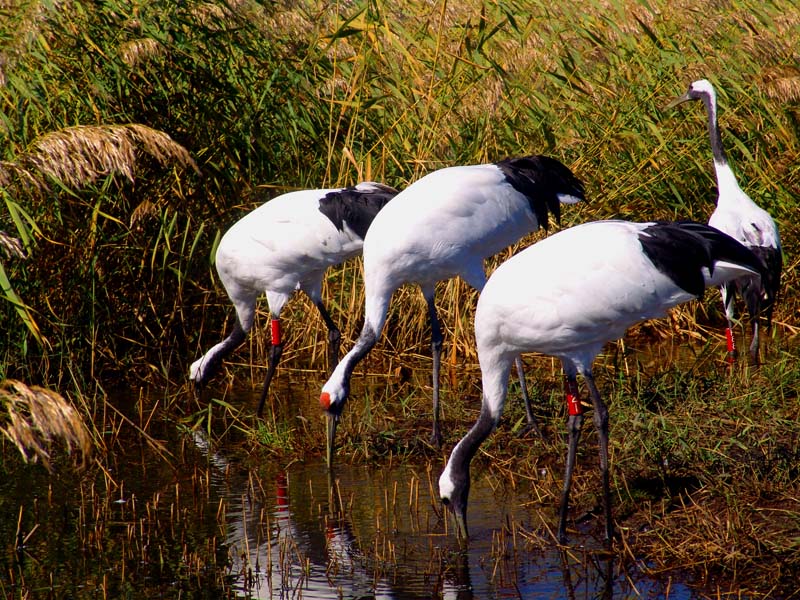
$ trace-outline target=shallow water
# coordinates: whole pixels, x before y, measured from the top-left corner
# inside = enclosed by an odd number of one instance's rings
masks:
[[[254,493],[247,481],[215,478],[213,488],[229,501],[226,544],[231,550],[234,572],[241,573],[233,585],[241,595],[253,598],[476,598],[514,597],[531,598],[600,598],[604,597],[691,598],[690,589],[673,581],[655,582],[636,572],[622,572],[597,552],[601,547],[594,539],[577,535],[569,552],[559,553],[553,543],[531,551],[519,531],[538,526],[538,517],[525,507],[526,499],[520,494],[492,490],[485,479],[478,479],[471,490],[470,515],[471,540],[467,551],[461,551],[429,492],[439,473],[426,465],[374,469],[367,467],[338,467],[332,479],[323,463],[291,465]],[[227,463],[219,454],[210,453],[210,460],[224,471]]]
[[[587,530],[571,534],[569,550],[560,552],[543,524],[555,522],[555,511],[542,516],[523,489],[493,488],[491,479],[474,474],[469,506],[470,541],[467,550],[460,549],[437,500],[436,485],[442,464],[421,463],[376,467],[339,465],[331,474],[321,460],[309,462],[250,464],[236,450],[212,443],[200,428],[153,420],[148,427],[151,443],[126,426],[114,437],[102,462],[79,475],[67,469],[51,477],[39,466],[22,466],[0,479],[0,538],[6,542],[0,582],[5,595],[63,598],[161,597],[326,599],[351,598],[569,598],[650,598],[689,599],[709,597],[676,578],[652,579],[629,561],[624,566],[605,557],[601,543]],[[311,408],[291,399],[313,398],[318,383],[294,382],[280,393],[288,396],[279,418],[290,418]],[[255,406],[250,392],[228,396],[225,401],[237,407]],[[117,406],[129,406],[130,418],[136,423],[137,405],[120,399]]]
[[[463,598],[692,598],[690,590],[679,583],[652,581],[640,573],[622,572],[592,549],[600,546],[592,539],[579,540],[568,553],[558,553],[553,543],[548,549],[525,550],[525,540],[502,530],[503,524],[523,528],[535,519],[524,507],[524,498],[511,494],[498,495],[480,480],[472,490],[470,510],[471,539],[468,550],[461,552],[453,536],[445,532],[445,525],[430,500],[427,468],[404,467],[373,469],[366,467],[338,468],[331,488],[324,464],[305,464],[279,472],[258,493],[247,492],[248,483],[221,478],[213,484],[220,496],[228,498],[228,525],[225,543],[231,551],[232,571],[237,574],[232,586],[244,598]],[[213,462],[224,464],[217,456]]]

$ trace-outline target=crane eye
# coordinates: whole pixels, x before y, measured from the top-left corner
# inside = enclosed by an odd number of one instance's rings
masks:
[[[449,498],[445,497],[443,497],[442,496],[441,501],[444,506],[449,506],[450,502]]]

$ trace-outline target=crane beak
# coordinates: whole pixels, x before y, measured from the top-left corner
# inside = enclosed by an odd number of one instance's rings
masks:
[[[456,535],[461,545],[466,545],[468,538],[468,532],[466,519],[466,515],[461,513],[454,513],[456,525]]]
[[[445,510],[453,515],[453,520],[455,524],[455,531],[456,537],[462,547],[466,546],[468,539],[468,532],[466,516],[466,507],[457,506],[445,499],[443,499]]]
[[[335,447],[335,439],[339,416],[328,412],[326,414],[327,422],[326,455],[327,464],[329,471],[332,467],[333,461],[333,455]]]
[[[674,99],[665,106],[664,106],[663,110],[668,110],[688,101],[692,100],[688,93]]]
[[[468,532],[465,512],[462,512],[457,510],[453,512],[456,529],[455,531],[457,540],[462,548],[467,546],[468,540]]]

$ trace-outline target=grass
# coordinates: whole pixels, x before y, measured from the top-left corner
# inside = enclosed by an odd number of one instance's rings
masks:
[[[705,589],[755,597],[792,597],[796,578],[797,473],[796,440],[799,431],[792,410],[798,387],[789,374],[796,355],[773,348],[767,363],[756,371],[742,364],[731,372],[724,359],[724,343],[706,344],[684,340],[672,363],[664,357],[676,354],[670,340],[658,343],[628,338],[625,351],[612,345],[600,361],[596,378],[611,407],[613,511],[621,533],[617,569],[644,568],[655,578],[694,573],[699,598]],[[313,464],[322,460],[324,433],[318,413],[296,405],[312,386],[305,383],[275,404],[275,417],[257,428],[249,407],[230,401],[248,394],[226,390],[221,399],[187,407],[186,429],[177,429],[171,417],[145,397],[133,398],[130,406],[110,407],[104,452],[90,470],[79,475],[86,516],[79,547],[90,560],[121,561],[107,585],[113,591],[122,583],[144,590],[176,578],[189,590],[202,582],[226,590],[224,548],[212,545],[213,509],[204,504],[212,475],[185,458],[180,441],[199,435],[227,448],[227,465],[214,457],[207,465],[226,481],[247,468],[266,471],[246,488],[264,486],[276,464]],[[519,436],[512,426],[525,415],[517,397],[513,395],[501,425],[476,458],[472,477],[489,482],[501,499],[508,488],[528,496],[532,514],[540,514],[541,524],[511,521],[498,529],[491,554],[485,560],[513,583],[509,551],[524,557],[552,547],[564,452],[560,374],[547,357],[526,357],[537,414],[550,438],[546,442]],[[436,501],[435,483],[445,454],[427,444],[431,407],[424,361],[416,361],[411,379],[360,376],[341,428],[339,459],[342,463],[366,463],[386,469],[402,463],[426,468],[407,499],[409,508]],[[339,499],[344,517],[376,511],[380,532],[375,541],[361,539],[361,548],[377,570],[390,572],[405,560],[389,520],[407,500],[388,487],[378,507],[353,491]],[[455,387],[446,379],[444,394],[446,449],[467,430],[477,416],[479,392],[476,366],[463,365]],[[580,448],[571,514],[577,519],[593,513],[600,500],[595,435],[588,423]],[[23,535],[32,537],[27,550],[45,570],[43,532],[60,520],[45,516],[58,508],[59,491],[45,510],[25,515]],[[146,482],[129,480],[132,470],[117,463],[123,448],[142,446],[141,453],[157,457],[159,441],[173,450],[148,464]],[[601,519],[589,518],[575,528],[601,535]],[[427,521],[416,534],[441,536],[440,526]],[[234,501],[229,499],[218,508],[218,528],[227,529],[225,507]],[[289,370],[283,377],[304,381],[309,375]],[[454,561],[430,566],[434,576]],[[29,585],[47,574],[27,572]],[[369,422],[361,399],[369,395]],[[591,556],[575,559],[590,567]],[[59,471],[67,475],[71,470],[59,463]],[[295,487],[304,485],[302,477],[295,477]]]
[[[623,343],[609,346],[599,377],[612,404],[612,464],[624,549],[650,558],[655,570],[683,564],[757,582],[772,568],[782,583],[796,573],[796,443],[798,270],[797,200],[800,196],[800,12],[787,0],[725,2],[593,0],[581,4],[468,0],[459,3],[317,2],[185,2],[114,0],[98,5],[17,0],[8,4],[0,30],[0,197],[0,326],[7,336],[0,357],[0,378],[14,378],[77,397],[97,446],[112,453],[120,430],[133,426],[152,448],[159,444],[147,431],[161,415],[224,437],[243,437],[273,457],[316,455],[325,444],[316,405],[257,426],[245,409],[227,401],[231,382],[260,385],[270,342],[263,309],[246,346],[228,360],[212,397],[199,404],[178,400],[190,362],[222,337],[233,313],[214,272],[213,251],[222,233],[245,212],[283,191],[375,179],[401,188],[435,168],[532,153],[552,154],[570,166],[587,185],[588,202],[564,209],[563,227],[599,218],[708,218],[713,206],[714,182],[704,112],[694,104],[666,114],[661,108],[695,79],[705,76],[717,86],[723,142],[743,188],[778,220],[785,254],[784,283],[768,359],[758,370],[739,365],[730,374],[720,360],[722,318],[716,291],[660,321],[636,327]],[[340,429],[343,461],[440,460],[441,453],[429,447],[428,327],[423,299],[410,286],[396,293],[382,339],[356,376],[370,388],[354,393]],[[480,456],[497,481],[534,482],[536,501],[553,506],[561,477],[539,482],[536,468],[562,461],[560,370],[551,359],[529,358],[539,413],[554,438],[544,445],[513,437],[523,409],[511,400],[502,428]],[[477,295],[460,280],[440,284],[436,293],[445,335],[443,413],[450,443],[476,418],[479,389],[471,323]],[[297,297],[284,311],[286,351],[278,378],[323,378],[325,330],[308,300]],[[359,330],[364,299],[358,260],[330,272],[323,293],[348,350]],[[105,389],[144,384],[165,387],[176,394],[129,423],[105,401]],[[595,500],[593,434],[586,433],[574,497],[588,511]],[[540,232],[487,262],[487,271],[544,234]]]
[[[611,347],[598,364],[597,378],[611,411],[611,467],[614,514],[621,536],[617,549],[621,560],[640,566],[643,560],[652,576],[663,576],[675,570],[694,573],[698,582],[718,581],[753,597],[789,597],[793,593],[798,551],[796,542],[800,505],[798,501],[797,439],[800,434],[793,410],[798,388],[794,369],[796,350],[775,349],[766,363],[757,369],[741,364],[731,370],[724,359],[724,341],[711,345],[683,340],[680,359],[669,363],[661,355],[669,343],[653,343],[653,352],[644,347],[626,354]],[[437,473],[448,451],[476,420],[480,395],[477,371],[467,365],[460,367],[457,388],[446,384],[443,392],[446,441],[443,453],[426,444],[430,425],[430,390],[423,369],[410,383],[392,381],[370,388],[368,412],[364,392],[356,388],[340,427],[340,447],[337,460],[359,464],[431,461]],[[472,479],[488,479],[493,487],[527,490],[531,504],[543,513],[541,527],[521,531],[534,547],[553,544],[552,530],[560,497],[565,446],[564,411],[559,373],[546,357],[528,357],[529,380],[535,382],[534,400],[537,414],[548,435],[547,441],[521,436],[514,428],[525,421],[519,395],[512,395],[500,427],[482,447],[473,467]],[[579,529],[601,532],[601,499],[596,437],[590,422],[586,423],[580,447],[571,514]],[[320,427],[319,437],[307,438],[304,452],[317,456],[325,446]]]
[[[796,230],[792,217],[798,186],[797,14],[787,2],[736,2],[701,11],[690,1],[675,10],[663,3],[591,2],[580,7],[477,2],[413,6],[399,12],[391,3],[270,5],[244,0],[230,5],[112,2],[97,11],[81,11],[79,2],[55,13],[39,2],[19,0],[0,50],[4,58],[3,125],[9,140],[0,168],[9,211],[0,229],[25,241],[31,260],[3,259],[10,291],[1,318],[14,325],[6,364],[20,365],[16,374],[32,380],[30,341],[33,358],[71,354],[85,358],[80,370],[109,377],[175,377],[187,359],[215,341],[229,312],[209,260],[216,239],[243,212],[288,188],[344,184],[371,177],[401,187],[434,168],[533,152],[556,154],[587,182],[589,203],[564,212],[565,226],[596,218],[708,218],[713,196],[713,177],[703,112],[696,106],[664,115],[660,109],[695,77],[706,76],[718,85],[724,141],[746,190],[779,220],[788,257],[784,298],[795,298]],[[178,154],[158,154],[142,143],[121,162],[74,168],[70,157],[101,158],[104,153],[50,155],[56,178],[46,191],[32,161],[42,143],[89,131],[134,132],[138,128],[170,141]],[[472,357],[470,321],[475,295],[458,282],[441,285],[440,301],[453,361]],[[332,273],[325,292],[348,337],[359,331],[360,267],[349,265]],[[415,291],[401,291],[387,325],[398,348],[419,347],[428,328]],[[293,320],[289,347],[305,360],[319,339],[317,319]],[[267,341],[259,334],[254,362],[262,361]],[[57,362],[41,379],[64,379]],[[794,305],[777,319],[791,326]],[[89,230],[95,242],[87,246],[80,235]],[[187,151],[203,174],[194,175]],[[323,366],[315,350],[311,365]],[[90,323],[87,332],[73,323]]]

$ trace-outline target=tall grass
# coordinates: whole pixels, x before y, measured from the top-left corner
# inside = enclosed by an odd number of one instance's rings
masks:
[[[188,363],[221,338],[233,315],[213,267],[214,249],[222,233],[248,210],[286,190],[377,180],[401,188],[433,169],[533,153],[552,154],[568,164],[587,185],[588,202],[564,209],[563,227],[599,218],[709,218],[716,193],[704,113],[696,104],[666,115],[661,108],[696,78],[709,78],[718,90],[723,141],[744,189],[779,221],[786,258],[770,362],[762,372],[721,374],[706,356],[717,348],[719,301],[716,293],[636,332],[640,335],[610,348],[601,378],[611,401],[613,435],[617,515],[628,547],[663,569],[694,557],[710,569],[756,569],[759,562],[794,572],[797,553],[792,531],[766,519],[777,506],[796,522],[796,429],[791,410],[797,398],[798,201],[800,191],[800,12],[793,1],[593,0],[577,3],[531,0],[268,2],[263,1],[13,0],[4,3],[0,23],[0,259],[0,380],[11,377],[65,391],[133,382],[184,385]],[[380,374],[383,387],[354,394],[341,426],[348,456],[355,460],[429,451],[418,432],[428,424],[427,378],[408,370],[428,357],[429,330],[422,296],[410,286],[396,293],[382,341],[359,370]],[[440,283],[437,295],[446,339],[447,397],[479,398],[472,325],[476,294],[461,280]],[[507,434],[523,416],[514,402],[506,415],[511,425],[484,448],[506,481],[537,481],[539,466],[562,455],[559,440],[543,447]],[[299,296],[287,305],[284,365],[323,369],[325,332],[308,301]],[[323,292],[349,348],[361,324],[363,300],[361,263],[355,260],[330,273]],[[659,339],[687,345],[700,355],[695,364],[663,373],[626,349],[636,341]],[[537,367],[531,380],[542,418],[552,430],[561,424],[560,369],[555,361],[530,359]],[[263,311],[248,344],[227,362],[228,376],[261,382],[269,344]],[[323,448],[322,430],[304,422],[301,440],[291,438],[280,422],[261,430],[261,442],[281,440],[280,449]],[[476,402],[445,402],[444,415],[454,439],[475,418]],[[95,419],[95,434],[129,423],[113,405],[97,401],[83,408]],[[574,496],[589,507],[596,482],[579,474]],[[560,483],[554,477],[535,488],[540,501],[553,506]],[[141,407],[137,428],[150,444],[146,428],[163,406]],[[487,262],[487,271],[545,233],[539,232]],[[595,456],[583,454],[581,472],[589,472]],[[239,408],[218,399],[226,418]]]
[[[35,249],[29,261],[6,258],[3,265],[17,299],[7,292],[0,316],[10,334],[3,361],[5,373],[51,382],[64,378],[66,361],[77,361],[87,378],[182,377],[186,362],[221,336],[230,312],[212,268],[213,247],[221,232],[256,204],[285,190],[377,179],[402,187],[432,169],[529,153],[548,153],[563,159],[587,184],[589,201],[564,212],[565,226],[595,218],[707,218],[712,209],[714,183],[703,113],[697,106],[663,115],[661,107],[696,77],[711,78],[719,91],[724,142],[745,189],[780,222],[787,256],[785,294],[776,322],[794,333],[797,228],[791,216],[798,205],[799,15],[790,2],[743,0],[710,6],[693,1],[636,3],[626,0],[569,3],[519,2],[358,3],[146,2],[113,0],[88,10],[83,2],[47,3],[20,0],[12,5],[1,43],[0,127],[6,137],[0,170],[7,210],[0,214],[0,229]],[[82,177],[63,154],[60,182],[43,190],[15,167],[45,139],[85,127],[110,128],[133,122],[168,136],[195,160],[203,178],[151,154],[132,172]],[[417,291],[400,290],[389,317],[384,357],[427,353],[427,323]],[[471,319],[475,296],[460,280],[441,285],[440,299],[451,361],[473,360]],[[361,305],[360,266],[357,262],[331,274],[325,291],[350,340],[358,329]],[[299,299],[289,307],[288,361],[310,356],[319,368],[317,319],[295,319],[310,309]],[[256,336],[250,360],[263,364],[267,340]],[[717,306],[708,303],[698,317],[716,316]],[[698,315],[680,312],[688,326]]]

